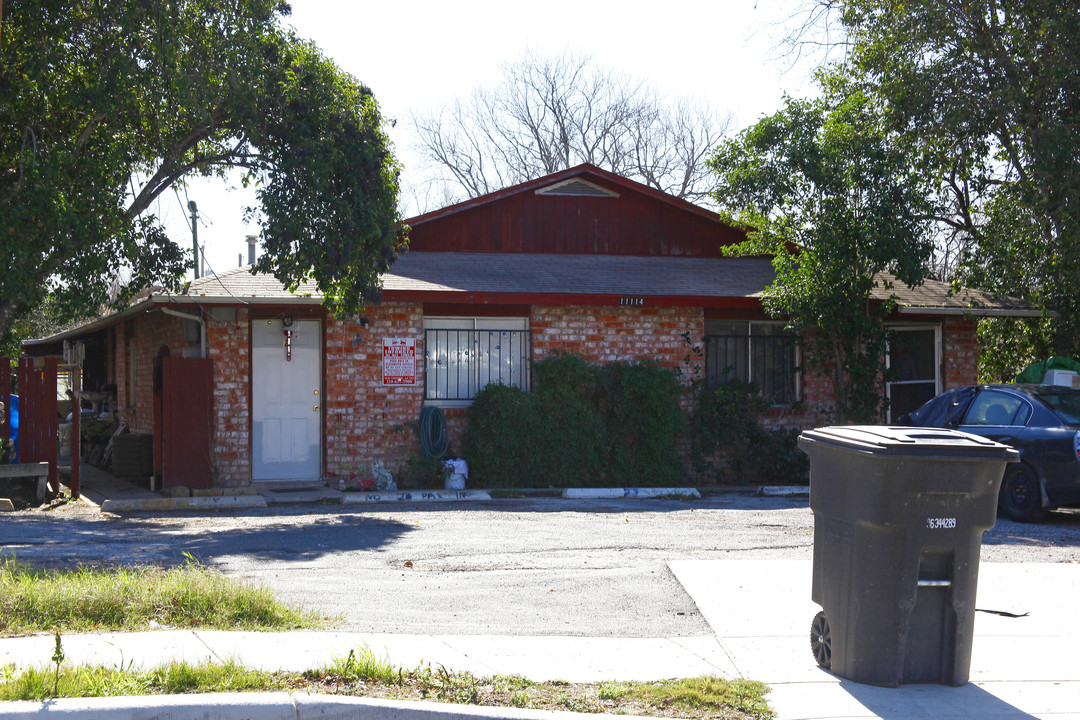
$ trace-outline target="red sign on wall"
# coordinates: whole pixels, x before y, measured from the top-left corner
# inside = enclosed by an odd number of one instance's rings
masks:
[[[383,385],[414,385],[416,381],[415,364],[415,338],[383,338]]]

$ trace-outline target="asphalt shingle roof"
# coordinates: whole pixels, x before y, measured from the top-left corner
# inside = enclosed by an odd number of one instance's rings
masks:
[[[690,303],[706,298],[758,298],[775,278],[769,258],[692,258],[688,257],[427,252],[404,253],[384,276],[384,298],[393,299],[393,293],[439,293],[440,300],[452,299],[454,293],[468,294],[577,295],[686,297]],[[182,294],[154,293],[126,310],[28,344],[53,342],[87,333],[155,305],[196,303],[321,303],[323,297],[311,281],[291,293],[271,275],[253,275],[247,266],[194,280]],[[959,315],[969,312],[979,315],[1038,316],[1039,310],[1013,298],[1001,298],[969,289],[954,295],[946,283],[931,280],[914,289],[885,276],[893,287],[877,287],[872,295],[877,299],[896,299],[902,313]]]
[[[752,297],[758,295],[773,279],[773,270],[769,260],[761,258],[705,258],[535,254],[416,252],[403,255],[384,278],[384,290],[490,293],[635,295],[644,296]]]
[[[692,297],[707,298],[758,298],[775,277],[770,259],[759,257],[733,258],[692,258],[688,257],[444,252],[412,252],[403,254],[383,277],[385,292],[492,293]],[[292,294],[271,275],[251,275],[249,267],[243,267],[193,281],[185,294],[190,296],[242,301],[251,299],[293,301],[301,298],[315,302],[322,298],[313,282],[304,283]],[[960,310],[967,308],[995,308],[1007,311],[1026,308],[1018,301],[968,289],[954,294],[947,283],[931,280],[913,289],[886,275],[891,287],[878,286],[872,296],[881,300],[892,298],[911,311],[918,309]]]

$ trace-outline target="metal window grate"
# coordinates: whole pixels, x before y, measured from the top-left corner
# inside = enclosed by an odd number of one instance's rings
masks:
[[[425,397],[429,400],[463,401],[473,399],[478,391],[490,383],[499,383],[528,390],[530,330],[480,329],[430,329],[425,331]]]
[[[712,387],[735,381],[754,383],[763,395],[775,404],[790,404],[797,401],[797,373],[794,338],[778,335],[708,335],[704,337],[705,359],[705,377],[707,386]]]

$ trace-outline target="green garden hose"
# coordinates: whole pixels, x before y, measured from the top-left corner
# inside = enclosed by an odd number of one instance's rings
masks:
[[[422,451],[425,457],[431,459],[441,459],[446,453],[448,446],[448,436],[445,418],[440,408],[436,407],[424,407],[421,411],[419,421],[419,433]]]

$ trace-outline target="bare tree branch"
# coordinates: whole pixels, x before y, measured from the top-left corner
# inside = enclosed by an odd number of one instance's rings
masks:
[[[730,115],[721,115],[703,102],[684,99],[670,101],[640,81],[598,66],[591,57],[566,54],[548,59],[527,53],[521,60],[503,66],[503,83],[492,89],[477,88],[466,101],[459,100],[442,110],[413,115],[419,150],[428,161],[448,172],[448,181],[458,185],[469,198],[588,162],[687,200],[707,202],[713,178],[706,164],[707,155],[731,124]]]

